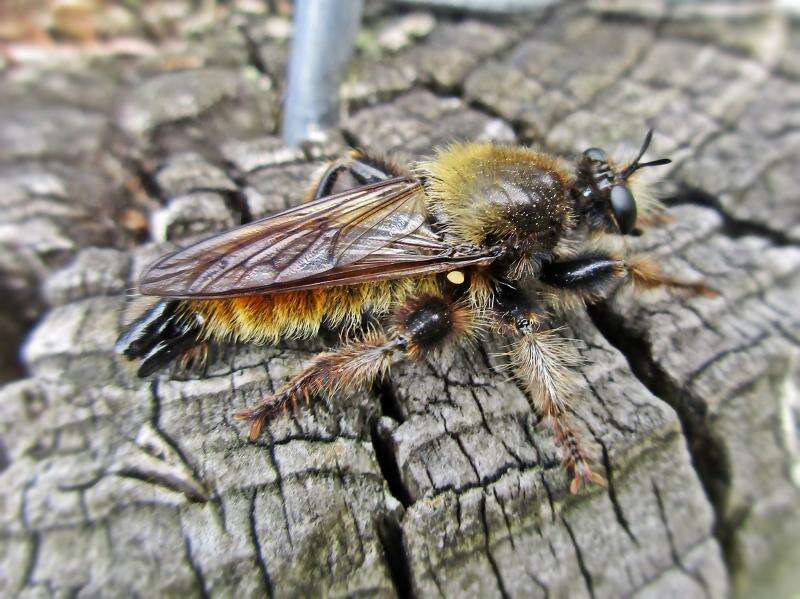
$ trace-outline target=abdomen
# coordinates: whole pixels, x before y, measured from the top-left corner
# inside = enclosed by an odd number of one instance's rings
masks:
[[[388,315],[394,305],[413,294],[434,293],[439,289],[434,276],[425,278],[375,282],[346,286],[208,300],[187,300],[183,302],[183,309],[200,316],[203,321],[203,338],[211,340],[256,343],[275,343],[283,339],[297,339],[314,337],[322,327],[345,330],[359,326],[365,313],[370,313],[380,318]]]

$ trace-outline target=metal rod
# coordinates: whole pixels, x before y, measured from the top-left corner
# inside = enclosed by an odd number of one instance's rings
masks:
[[[363,0],[298,0],[295,7],[294,30],[288,76],[288,85],[283,114],[283,137],[287,144],[294,145],[320,137],[324,131],[337,126],[339,113],[339,88],[353,50],[360,25],[363,6]]]

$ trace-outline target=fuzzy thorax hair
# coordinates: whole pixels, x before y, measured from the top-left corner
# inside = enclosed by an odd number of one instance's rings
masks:
[[[549,252],[566,229],[571,226],[573,215],[565,196],[571,182],[570,171],[560,159],[525,148],[502,146],[486,143],[459,143],[440,150],[432,161],[420,164],[418,168],[427,181],[431,209],[446,225],[448,233],[462,242],[484,246],[511,241],[526,253]]]

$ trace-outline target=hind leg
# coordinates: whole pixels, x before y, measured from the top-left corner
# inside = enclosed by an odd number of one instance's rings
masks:
[[[266,397],[257,404],[239,411],[236,415],[239,419],[251,421],[249,439],[254,442],[261,434],[265,423],[285,411],[297,408],[298,401],[302,399],[307,403],[322,394],[328,395],[345,388],[352,390],[362,389],[387,373],[391,365],[399,356],[404,343],[402,339],[381,333],[369,333],[360,340],[347,343],[332,351],[319,354],[310,361],[301,372],[288,381],[274,394]]]
[[[407,175],[406,171],[389,159],[378,155],[373,155],[360,150],[353,150],[344,158],[332,162],[313,185],[308,195],[308,200],[315,200],[358,187],[375,183],[395,177]]]
[[[207,343],[201,340],[202,322],[199,315],[182,310],[180,300],[160,300],[125,329],[118,339],[115,348],[118,353],[132,359],[141,359],[137,373],[143,379],[177,359],[182,367],[191,367],[204,366],[208,353]]]
[[[447,343],[472,334],[475,324],[475,316],[469,308],[446,297],[438,295],[423,295],[406,301],[395,308],[393,323],[389,331],[370,331],[360,339],[348,342],[329,352],[322,353],[313,358],[304,369],[285,384],[275,393],[253,406],[240,411],[236,417],[251,422],[250,439],[255,441],[260,435],[266,421],[285,411],[296,408],[300,399],[307,402],[322,395],[333,395],[340,391],[363,389],[387,374],[392,364],[406,358],[415,358],[441,347]]]

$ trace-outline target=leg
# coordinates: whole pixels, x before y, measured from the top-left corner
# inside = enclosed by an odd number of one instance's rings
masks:
[[[396,308],[390,332],[369,332],[360,340],[347,343],[333,351],[319,354],[298,374],[281,387],[277,392],[258,403],[237,413],[238,418],[251,421],[250,438],[253,442],[259,437],[267,420],[297,405],[299,398],[307,401],[322,394],[331,395],[342,390],[364,388],[388,373],[392,363],[406,357],[417,358],[473,331],[474,317],[470,310],[441,296],[425,295],[405,302]]]
[[[498,313],[503,323],[510,324],[518,336],[508,352],[513,373],[529,395],[535,408],[554,431],[556,443],[561,447],[563,465],[573,477],[570,488],[573,495],[578,492],[582,484],[604,485],[604,478],[590,469],[588,453],[583,449],[577,432],[571,425],[571,403],[576,393],[575,366],[580,363],[580,359],[571,344],[554,330],[544,328],[544,317],[536,312],[523,293],[513,288],[508,288],[498,302]]]
[[[354,150],[345,158],[331,163],[312,187],[308,196],[308,200],[314,200],[365,185],[407,174],[401,167],[390,160],[380,156],[373,156],[359,150]]]
[[[689,283],[665,276],[661,272],[657,264],[651,258],[641,255],[633,256],[625,260],[610,253],[598,251],[585,253],[569,259],[553,262],[545,265],[538,279],[546,286],[545,293],[550,304],[563,311],[575,309],[588,303],[595,303],[605,298],[615,289],[618,282],[624,280],[633,285],[636,290],[643,290],[664,287],[676,292],[692,295],[704,295],[712,298],[717,294],[703,283]]]
[[[614,288],[617,282],[626,277],[626,267],[623,261],[610,254],[602,252],[587,252],[572,258],[545,264],[538,280],[545,285],[544,295],[547,301],[561,312],[572,311],[588,303],[594,303],[606,297]]]
[[[574,494],[578,492],[582,484],[604,485],[604,478],[590,469],[588,453],[583,449],[577,432],[571,425],[571,401],[575,395],[574,367],[580,360],[570,343],[553,330],[540,330],[534,326],[522,329],[520,338],[513,344],[509,353],[514,373],[532,399],[536,409],[554,431],[556,443],[562,448],[562,464],[573,477],[569,490]]]
[[[319,354],[298,374],[291,379],[273,395],[265,398],[254,406],[243,409],[236,414],[237,418],[251,421],[249,437],[251,441],[256,441],[261,434],[266,421],[291,408],[296,408],[298,399],[303,398],[307,403],[311,398],[321,394],[330,395],[343,388],[354,389],[364,388],[377,379],[385,375],[404,347],[404,340],[398,337],[392,338],[383,333],[368,333],[363,339],[345,344],[334,351]]]
[[[626,260],[626,266],[631,283],[639,290],[645,290],[660,287],[665,287],[675,292],[690,296],[702,295],[706,297],[712,298],[717,296],[717,292],[703,283],[692,283],[665,276],[656,262],[650,257],[643,255],[636,255]]]
[[[202,325],[197,316],[181,309],[181,302],[177,300],[161,300],[131,324],[119,337],[116,344],[116,352],[130,358],[140,358],[141,362],[137,373],[139,377],[147,377],[174,360],[178,357],[184,367],[202,364],[207,357],[206,344],[200,340]]]

